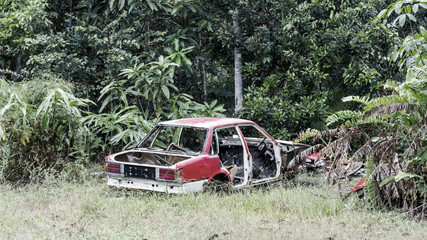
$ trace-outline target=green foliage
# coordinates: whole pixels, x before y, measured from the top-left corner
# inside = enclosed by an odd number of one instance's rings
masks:
[[[225,117],[224,112],[226,111],[222,105],[217,104],[217,100],[213,100],[210,104],[207,103],[201,104],[194,101],[191,96],[184,94],[173,97],[170,99],[169,104],[170,113],[165,116],[169,119],[175,119],[195,117]]]
[[[97,114],[89,113],[89,115],[80,120],[98,137],[100,143],[97,145],[93,145],[91,152],[103,152],[107,155],[114,152],[133,146],[140,142],[145,135],[158,121],[158,118],[148,122],[137,107],[133,106],[127,107],[122,109],[117,106],[108,113],[103,113]]]
[[[158,117],[152,118],[149,117],[150,107],[145,111],[140,110],[137,106],[142,104],[137,99],[142,96],[145,100],[156,101],[149,95],[145,95],[132,89],[135,87],[126,87],[126,79],[112,82],[101,90],[101,95],[98,101],[101,107],[98,114],[88,112],[86,116],[81,119],[81,122],[94,133],[96,140],[93,141],[98,144],[93,144],[88,152],[102,152],[106,155],[124,149],[134,146],[139,143],[149,130],[162,119],[174,119],[192,117],[224,117],[225,110],[222,105],[217,105],[216,99],[210,103],[200,104],[192,100],[191,96],[184,94],[171,96],[167,99],[160,102],[156,102],[160,108],[157,110],[161,113]],[[134,77],[134,72],[130,70],[124,70],[127,76]],[[147,77],[148,81],[152,80]],[[137,104],[132,106],[131,103]]]
[[[50,23],[46,9],[48,5],[46,0],[6,0],[0,2],[0,45],[7,47],[6,52],[13,53],[20,50],[24,50],[28,48],[27,42],[31,41],[31,37],[41,30],[46,28]]]
[[[403,172],[399,172],[396,176],[391,176],[385,179],[380,183],[379,187],[382,187],[394,181],[397,182],[401,181],[402,180],[408,180],[414,178],[418,178],[423,180],[423,177],[419,175],[410,173]]]
[[[424,28],[420,28],[421,34],[411,29],[402,31],[396,30],[403,27],[407,18],[416,23],[417,19],[410,12],[417,13],[419,6],[427,8],[425,1],[407,1],[399,0],[380,12],[377,19],[390,17],[392,13],[398,14],[397,18],[389,25],[385,19],[380,25],[388,31],[399,43],[397,47],[391,50],[391,61],[399,60],[398,65],[406,68],[406,78],[404,82],[388,81],[384,86],[389,92],[383,96],[371,97],[350,96],[343,98],[343,102],[356,102],[362,105],[361,110],[357,111],[344,110],[336,112],[327,118],[328,126],[337,126],[337,129],[328,131],[334,133],[335,140],[326,145],[320,152],[337,161],[346,161],[350,155],[352,160],[358,160],[367,161],[367,184],[366,193],[373,206],[378,207],[399,208],[408,213],[410,217],[422,218],[426,214],[425,201],[427,197],[426,169],[427,124],[427,70],[425,60],[425,50],[426,42],[423,35]],[[403,33],[408,34],[403,39],[398,35]],[[317,133],[313,136],[325,135],[325,133]],[[426,21],[423,17],[420,21]]]
[[[90,152],[102,152],[107,155],[113,152],[121,150],[137,144],[145,135],[158,121],[158,118],[151,121],[147,121],[147,116],[134,105],[129,105],[133,103],[128,100],[132,97],[136,104],[139,97],[143,96],[140,92],[133,90],[133,87],[125,87],[126,80],[120,80],[118,81],[113,81],[102,89],[98,102],[100,106],[98,114],[89,112],[80,120],[94,135],[93,141],[97,143],[87,150]]]
[[[342,120],[359,120],[361,119],[363,115],[362,112],[358,111],[344,110],[343,111],[339,111],[329,116],[328,117],[326,120],[328,126],[331,125],[335,124]]]
[[[343,161],[348,157],[339,157],[334,152],[339,152],[339,156],[350,156],[354,160],[367,160],[367,197],[374,206],[379,207],[402,208],[410,213],[410,216],[421,216],[426,213],[419,199],[426,199],[427,193],[426,172],[422,169],[425,169],[427,160],[426,156],[427,137],[426,133],[427,109],[426,103],[427,99],[427,76],[425,67],[417,69],[413,68],[408,70],[406,81],[402,83],[390,82],[385,87],[393,90],[393,94],[370,99],[353,96],[346,97],[342,101],[355,101],[364,105],[362,111],[354,111],[346,110],[337,112],[328,117],[327,121],[329,126],[333,125],[338,126],[340,133],[335,141],[327,145],[321,152],[327,154],[329,157]],[[358,149],[354,152],[349,152],[350,148]]]
[[[51,22],[48,18],[48,13],[46,10],[48,5],[46,0],[6,0],[0,2],[0,77],[4,75],[13,80],[19,79],[20,75],[21,62],[24,60],[22,55],[26,52],[30,52],[33,50],[31,42],[34,40],[36,34],[40,32],[45,31]]]
[[[177,1],[154,1],[111,0],[102,2],[82,1],[73,4],[53,2],[39,9],[52,24],[47,26],[45,31],[37,31],[27,43],[29,50],[22,53],[21,70],[4,67],[26,77],[53,74],[76,84],[76,95],[92,99],[98,99],[101,89],[115,80],[120,73],[129,77],[127,86],[136,86],[135,91],[140,91],[145,97],[144,101],[139,100],[138,108],[154,110],[153,117],[159,117],[168,99],[177,92],[191,95],[195,101],[200,102],[200,79],[206,75],[207,89],[207,102],[218,100],[230,113],[233,106],[232,74],[233,68],[231,53],[234,47],[234,40],[230,10],[238,9],[241,14],[239,20],[242,30],[243,70],[245,86],[260,87],[273,75],[278,81],[274,88],[285,103],[300,104],[298,108],[305,112],[303,122],[314,122],[317,127],[324,125],[316,115],[311,115],[310,110],[327,96],[331,99],[339,98],[347,92],[358,93],[374,93],[381,77],[386,77],[393,72],[387,64],[383,48],[388,44],[385,40],[385,33],[378,31],[371,21],[379,8],[383,7],[383,2],[362,1],[357,3],[326,1],[317,1],[302,3],[298,1],[255,2],[241,1],[236,3],[231,1],[213,2],[187,0]],[[332,99],[324,103],[333,109],[340,108]],[[297,130],[311,126],[293,122],[288,125],[297,125]],[[292,115],[291,119],[298,119],[297,113]],[[287,130],[272,128],[275,132]],[[291,135],[296,132],[290,128]],[[247,102],[253,101],[248,97]]]
[[[394,50],[391,55],[391,61],[396,62],[398,61],[398,66],[404,66],[408,69],[414,66],[421,67],[426,65],[427,54],[425,46],[427,41],[427,32],[423,27],[427,21],[425,17],[427,10],[427,2],[420,0],[413,0],[409,1],[403,0],[398,0],[388,6],[388,8],[382,10],[378,15],[376,19],[378,21],[383,20],[380,26],[384,28],[389,34],[396,38],[398,43],[394,48]],[[391,23],[388,22],[396,13],[397,15]],[[401,35],[407,35],[403,39]]]
[[[367,197],[370,201],[371,202],[373,207],[376,207],[377,205],[376,197],[375,182],[370,179],[369,178],[366,184],[366,193]],[[367,171],[366,172],[367,176],[373,176],[375,166],[373,157],[372,157],[368,159],[366,166]]]
[[[329,109],[326,103],[327,94],[323,94],[319,96],[303,96],[294,101],[286,100],[286,92],[276,92],[277,88],[273,87],[278,82],[272,78],[270,82],[266,82],[260,87],[249,87],[245,96],[246,103],[241,112],[241,116],[255,121],[265,128],[271,134],[276,138],[285,139],[289,138],[308,127],[310,128],[325,129],[324,122]]]
[[[43,172],[61,170],[66,166],[83,160],[83,156],[78,154],[82,146],[85,136],[78,121],[81,116],[81,107],[85,107],[91,101],[77,98],[73,95],[68,84],[58,81],[44,81],[37,79],[19,84],[11,84],[0,78],[1,85],[0,94],[0,124],[1,132],[0,157],[1,161],[0,170],[0,181],[8,180],[13,181],[27,181],[32,180],[36,181]]]
[[[290,138],[307,128],[323,130],[328,126],[344,123],[346,127],[374,124],[378,130],[391,120],[396,125],[408,126],[420,122],[426,92],[416,90],[423,88],[422,71],[413,69],[413,73],[404,84],[398,81],[397,67],[389,65],[389,61],[400,61],[400,66],[416,66],[422,70],[425,62],[425,20],[419,17],[425,12],[423,1],[400,1],[381,13],[382,25],[378,26],[372,21],[388,1],[283,1],[206,1],[184,0],[171,1],[149,0],[66,1],[22,0],[7,0],[0,3],[0,76],[12,82],[24,81],[25,86],[38,79],[43,79],[44,90],[30,97],[16,85],[3,81],[1,89],[15,89],[1,92],[0,99],[1,112],[0,137],[3,155],[10,159],[26,159],[45,152],[53,159],[55,150],[58,159],[101,159],[107,154],[135,145],[154,124],[161,120],[203,116],[231,116],[234,108],[233,73],[233,51],[237,43],[242,51],[242,70],[245,90],[245,105],[239,117],[252,119],[278,138]],[[359,95],[367,97],[350,99],[362,103],[366,108],[339,112],[327,119],[330,110],[343,110],[348,106],[336,100],[348,95]],[[16,146],[38,144],[34,151],[26,150],[29,156],[16,158],[17,150],[4,143],[13,141]],[[389,86],[399,94],[383,97],[384,91],[378,87],[385,79],[390,79]],[[393,114],[384,110],[383,106],[415,109],[415,114],[404,112]],[[232,18],[237,10],[239,14],[240,37],[235,35]],[[48,79],[65,79],[68,83],[48,85]],[[395,21],[384,22],[384,16],[393,16],[394,12],[398,15]],[[95,105],[81,98],[97,100]],[[11,125],[21,126],[11,133]],[[395,45],[391,55],[386,52]]]
[[[174,84],[174,80],[173,79],[175,71],[175,67],[180,65],[171,61],[172,57],[168,57],[160,56],[158,61],[147,64],[143,64],[143,63],[136,65],[132,68],[123,69],[121,74],[129,79],[135,80],[136,89],[140,91],[145,99],[152,102],[156,117],[159,117],[161,113],[161,106],[164,101],[170,98],[171,91],[176,91],[178,90]]]
[[[174,41],[174,49],[168,48],[165,49],[167,53],[168,53],[171,60],[175,62],[178,66],[181,66],[181,61],[183,61],[185,65],[190,65],[192,64],[190,60],[186,55],[192,51],[190,50],[194,48],[194,46],[189,47],[182,49],[177,38],[175,38]]]
[[[54,118],[57,112],[64,112],[67,114],[67,118],[81,118],[81,110],[79,107],[87,106],[88,103],[93,103],[92,101],[84,99],[80,99],[76,97],[72,94],[70,89],[66,88],[66,92],[60,88],[56,88],[49,91],[46,97],[37,109],[36,116],[42,116],[41,128],[46,131],[52,130],[52,126],[49,124],[51,119],[55,119]],[[76,130],[74,123],[72,119],[68,119],[63,123],[69,123],[68,129],[72,131]]]
[[[310,2],[288,1],[281,1],[272,3],[260,2],[256,4],[257,8],[242,6],[244,14],[242,21],[246,40],[243,45],[247,56],[244,60],[243,72],[247,80],[245,100],[246,109],[254,112],[247,114],[242,115],[258,122],[261,116],[266,116],[260,123],[265,126],[270,126],[269,132],[281,132],[286,127],[291,134],[282,134],[281,137],[288,137],[307,128],[325,129],[326,115],[329,109],[340,110],[347,107],[337,99],[352,94],[366,95],[370,97],[379,95],[378,87],[385,78],[393,78],[397,69],[388,63],[387,47],[391,46],[386,32],[381,30],[372,20],[385,5],[383,1],[354,1],[314,1]],[[274,75],[276,84],[268,84]],[[268,15],[267,19],[261,16],[260,11]],[[258,87],[259,93],[253,94]],[[279,116],[270,116],[275,113]]]

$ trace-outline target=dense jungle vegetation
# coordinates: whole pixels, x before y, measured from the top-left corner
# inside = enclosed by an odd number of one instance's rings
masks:
[[[315,146],[311,151],[319,150],[334,162],[362,160],[368,165],[368,194],[374,206],[399,208],[423,219],[427,213],[427,112],[427,30],[427,0],[341,0],[286,0],[239,1],[223,0],[214,1],[192,0],[77,0],[59,1],[47,0],[0,0],[0,182],[38,182],[45,173],[65,174],[72,181],[90,163],[103,161],[106,155],[132,146],[140,140],[153,125],[162,120],[202,116],[224,116],[251,119],[263,127],[276,138],[308,141]]]

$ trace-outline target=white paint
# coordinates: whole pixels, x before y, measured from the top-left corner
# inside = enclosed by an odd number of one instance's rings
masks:
[[[109,186],[121,188],[138,189],[152,191],[172,193],[186,193],[199,192],[203,190],[203,185],[209,180],[203,180],[186,183],[182,184],[178,183],[166,182],[162,182],[158,181],[141,179],[127,178],[116,178],[108,177],[107,185]]]

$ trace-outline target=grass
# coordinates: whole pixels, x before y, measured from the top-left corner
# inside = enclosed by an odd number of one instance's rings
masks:
[[[246,190],[222,196],[209,194],[172,195],[134,191],[111,190],[105,183],[95,179],[90,179],[81,184],[49,179],[43,184],[33,184],[20,188],[14,189],[7,185],[0,185],[0,239],[427,239],[427,222],[416,222],[408,220],[401,214],[369,210],[359,203],[342,201],[333,187],[323,185],[286,187],[280,185]]]

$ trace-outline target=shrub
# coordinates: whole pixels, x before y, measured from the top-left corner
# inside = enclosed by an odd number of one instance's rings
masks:
[[[247,88],[247,94],[245,94],[245,104],[241,113],[243,118],[251,119],[259,124],[263,127],[277,139],[287,139],[291,137],[296,133],[308,128],[324,129],[326,117],[329,107],[325,104],[327,93],[299,97],[293,100],[287,96],[286,90],[279,90],[277,93],[277,81],[271,79],[263,83],[261,87],[251,87]]]
[[[57,80],[47,80],[36,79],[28,82],[16,83],[10,83],[0,78],[0,159],[0,181],[13,181],[24,182],[30,180],[37,180],[41,173],[51,169],[57,171],[63,169],[66,165],[79,159],[77,155],[80,151],[86,134],[79,122],[81,115],[81,107],[86,106],[91,101],[77,98],[73,94],[71,84]]]

